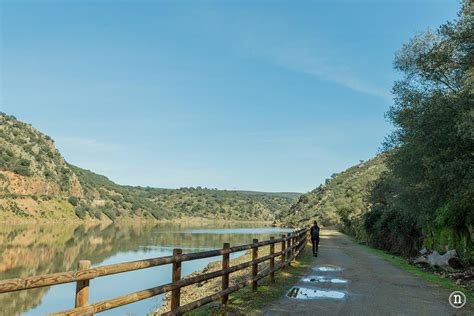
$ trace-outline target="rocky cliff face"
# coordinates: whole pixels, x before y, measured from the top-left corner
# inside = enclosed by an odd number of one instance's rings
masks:
[[[1,150],[0,159],[0,190],[4,193],[23,195],[39,195],[54,196],[63,195],[81,197],[83,196],[82,188],[77,178],[74,173],[55,147],[52,139],[33,128],[31,125],[18,121],[12,116],[0,114],[0,146]]]
[[[65,208],[66,202],[70,197],[83,198],[83,190],[78,178],[57,150],[52,139],[35,129],[30,125],[19,121],[14,117],[1,113],[0,119],[0,220],[5,220],[13,217],[17,218],[36,217],[55,218],[74,217],[74,209],[72,205]],[[63,212],[55,212],[54,209],[61,209]]]

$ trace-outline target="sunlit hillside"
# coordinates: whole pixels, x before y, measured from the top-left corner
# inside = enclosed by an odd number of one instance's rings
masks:
[[[137,218],[162,220],[183,217],[194,217],[218,219],[273,221],[276,215],[290,206],[300,194],[294,193],[269,193],[242,191],[230,191],[202,188],[160,189],[117,185],[106,177],[67,163],[55,147],[54,141],[31,126],[5,114],[0,114],[0,220],[31,219],[42,219],[51,220],[60,219],[83,220],[87,219],[110,220]]]

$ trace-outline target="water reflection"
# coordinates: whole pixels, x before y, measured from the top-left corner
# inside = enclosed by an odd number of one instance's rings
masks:
[[[311,268],[315,271],[322,272],[329,272],[342,271],[342,268],[339,267],[334,265],[325,265],[323,266],[315,267]]]
[[[302,277],[302,282],[313,282],[326,283],[343,284],[348,283],[348,281],[344,279],[334,278],[324,276],[320,276],[314,275],[315,276],[311,276],[303,278]]]
[[[301,299],[305,300],[306,299],[315,299],[322,298],[337,299],[341,299],[345,297],[345,293],[342,291],[331,290],[315,288],[294,287],[288,292],[287,296],[291,298]]]
[[[260,226],[256,224],[204,224],[197,226],[167,224],[149,225],[136,223],[124,225],[50,225],[0,226],[0,279],[4,279],[75,270],[77,262],[81,259],[91,260],[93,266],[171,255],[173,248],[180,247],[185,253],[220,248],[225,241],[234,245],[250,243],[253,238],[266,239],[273,235],[278,236],[287,231],[275,229],[250,229]],[[74,307],[74,284],[65,284],[52,287],[0,294],[1,313],[7,315],[25,314],[30,315],[41,315],[51,312]],[[170,282],[171,267],[163,266],[95,279],[91,280],[90,301],[94,302]],[[159,306],[162,301],[158,298],[152,298],[147,300],[129,305],[109,312],[110,315],[130,313],[141,315]],[[205,267],[209,262],[219,258],[212,258],[183,263],[183,275]]]

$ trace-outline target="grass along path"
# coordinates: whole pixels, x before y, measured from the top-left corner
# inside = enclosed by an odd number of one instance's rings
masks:
[[[379,249],[373,248],[367,245],[359,244],[359,246],[391,263],[403,269],[408,272],[417,276],[425,280],[435,284],[452,291],[462,291],[466,296],[468,301],[474,301],[474,294],[467,289],[463,287],[458,285],[450,279],[442,277],[429,271],[426,271],[416,266],[411,264],[404,258],[387,252]]]

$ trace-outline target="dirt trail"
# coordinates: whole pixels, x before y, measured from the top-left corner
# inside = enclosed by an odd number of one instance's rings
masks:
[[[355,243],[346,236],[334,230],[322,230],[319,257],[313,260],[312,269],[308,271],[306,276],[297,283],[292,293],[295,298],[286,296],[268,306],[263,312],[264,315],[474,315],[473,303],[468,301],[462,309],[456,310],[449,305],[448,298],[451,291],[430,283],[396,266],[369,252]]]

